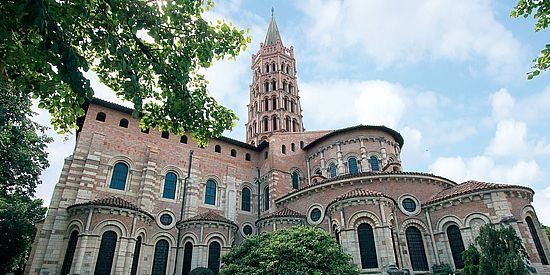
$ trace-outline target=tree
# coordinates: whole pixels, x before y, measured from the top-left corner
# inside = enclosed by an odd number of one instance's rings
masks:
[[[44,134],[45,128],[29,119],[33,114],[30,107],[31,103],[29,95],[22,92],[10,86],[10,81],[0,81],[0,241],[0,275],[23,267],[35,235],[34,223],[44,218],[46,209],[42,205],[42,200],[32,198],[36,187],[40,182],[39,176],[42,170],[48,166],[46,148],[51,139]]]
[[[224,130],[233,128],[236,117],[232,111],[218,104],[207,92],[207,82],[200,72],[202,68],[209,67],[214,59],[236,56],[250,39],[244,31],[222,21],[211,24],[202,19],[202,14],[213,6],[212,0],[199,1],[191,0],[158,1],[146,0],[76,0],[68,1],[46,0],[0,0],[0,29],[0,78],[4,81],[10,80],[15,88],[27,92],[39,100],[39,107],[47,109],[52,116],[52,124],[57,131],[66,132],[76,127],[77,118],[82,117],[94,93],[83,73],[90,70],[97,73],[101,81],[113,90],[118,97],[133,102],[135,111],[134,115],[141,118],[141,126],[168,130],[175,133],[188,132],[203,146],[209,138],[219,136]]]
[[[222,257],[222,274],[358,274],[356,267],[352,262],[351,256],[342,251],[334,239],[326,232],[318,228],[302,226],[297,226],[279,230],[272,233],[255,236],[249,238]]]
[[[537,21],[535,25],[535,33],[545,29],[549,26],[550,22],[550,1],[538,0],[519,0],[513,11],[511,12],[511,16],[515,18],[522,16],[526,18],[533,14],[534,19]],[[534,70],[528,73],[528,79],[532,79],[534,77],[538,75],[543,71],[550,69],[550,43],[545,45],[545,47],[537,58],[533,60],[534,66],[531,68]]]
[[[515,231],[511,226],[507,226],[499,228],[495,228],[493,224],[487,224],[481,227],[479,236],[475,240],[475,247],[472,243],[463,253],[465,266],[462,273],[466,275],[489,274],[515,274],[513,275],[529,274],[534,271],[530,265],[529,258],[526,250],[522,243],[522,241],[517,235]]]

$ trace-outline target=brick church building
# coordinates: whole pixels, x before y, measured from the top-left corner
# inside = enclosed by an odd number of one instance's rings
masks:
[[[252,82],[250,86],[245,142],[224,137],[212,140],[206,148],[201,148],[188,136],[140,129],[138,120],[131,118],[132,109],[98,99],[92,101],[81,124],[73,154],[66,158],[60,178],[55,188],[46,219],[40,223],[25,274],[96,274],[100,275],[119,274],[187,274],[196,267],[209,267],[216,275],[220,269],[220,257],[249,236],[296,225],[317,226],[330,233],[363,273],[381,273],[391,268],[420,274],[429,273],[434,264],[447,263],[457,270],[465,266],[460,254],[477,237],[481,224],[511,225],[523,241],[533,265],[540,273],[549,273],[550,244],[532,206],[533,190],[523,186],[472,181],[460,183],[429,173],[405,171],[400,156],[404,141],[400,133],[384,126],[358,125],[336,130],[304,131],[293,47],[284,46],[273,15],[265,39],[252,59]]]

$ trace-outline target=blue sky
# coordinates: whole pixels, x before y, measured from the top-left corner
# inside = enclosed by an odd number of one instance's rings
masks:
[[[405,139],[402,157],[404,170],[430,172],[460,182],[471,179],[528,186],[536,191],[534,204],[542,223],[550,225],[550,199],[550,73],[544,73],[533,80],[525,79],[532,60],[548,40],[548,31],[535,34],[532,19],[514,19],[509,16],[515,1],[354,1],[334,0],[270,1],[244,0],[218,1],[216,7],[206,15],[209,20],[224,19],[250,31],[252,41],[247,50],[234,60],[216,62],[206,73],[212,94],[217,100],[237,113],[240,119],[235,129],[224,135],[241,140],[245,138],[246,107],[251,76],[250,69],[251,55],[257,51],[265,36],[273,7],[284,46],[294,46],[297,61],[298,81],[306,130],[338,129],[358,124],[386,125],[402,133]],[[74,136],[55,136],[55,142],[49,147],[51,167],[42,175],[43,183],[36,194],[48,203],[62,168],[63,159],[71,154],[74,147]],[[97,96],[111,101],[120,102],[93,74],[88,74]],[[50,119],[43,111],[39,111],[38,121],[45,123]]]

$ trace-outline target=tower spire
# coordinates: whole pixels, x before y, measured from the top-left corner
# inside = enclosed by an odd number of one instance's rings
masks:
[[[264,44],[267,45],[271,45],[275,44],[277,40],[280,40],[282,45],[282,42],[277,25],[275,20],[274,13],[274,9],[272,6],[271,13],[272,11],[271,21],[269,25]]]

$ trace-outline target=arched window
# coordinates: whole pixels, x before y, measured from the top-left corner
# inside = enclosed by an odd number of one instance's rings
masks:
[[[293,121],[293,131],[295,132],[299,131],[299,124],[297,120],[295,118]]]
[[[98,121],[105,122],[106,118],[106,114],[103,112],[99,112],[98,114],[97,112],[96,119]]]
[[[359,245],[361,261],[361,265],[363,269],[370,268],[378,268],[378,263],[375,244],[374,237],[373,229],[371,225],[367,223],[363,223],[359,225],[357,230],[358,234]]]
[[[125,184],[127,179],[128,171],[128,167],[125,163],[121,162],[119,162],[115,164],[111,178],[110,186],[109,187],[113,189],[124,190],[125,190]]]
[[[270,210],[269,209],[270,205],[268,204],[270,204],[269,193],[269,186],[266,186],[264,189],[264,211]]]
[[[168,241],[164,240],[159,240],[156,244],[155,248],[154,255],[152,270],[152,275],[165,275],[166,273],[168,257],[169,244]]]
[[[348,173],[352,175],[356,174],[358,173],[358,169],[357,160],[355,157],[350,157],[347,162],[348,166]]]
[[[187,144],[187,137],[188,136],[184,135],[180,137],[180,143]]]
[[[268,131],[268,118],[266,117],[264,117],[263,121],[264,131]]]
[[[114,257],[115,253],[117,238],[117,234],[113,231],[106,231],[102,236],[96,263],[94,275],[110,275]]]
[[[216,241],[212,241],[209,246],[208,259],[208,268],[216,275],[219,273],[220,260],[221,248],[220,243]]]
[[[277,130],[277,118],[278,117],[274,116],[272,118],[272,126],[273,130]]]
[[[289,84],[288,91],[290,93],[294,92],[293,91],[293,85],[291,84]]]
[[[295,143],[291,143],[291,151],[294,152],[295,150]]]
[[[532,218],[528,216],[525,220],[526,220],[531,235],[533,240],[540,259],[542,264],[545,265],[549,265],[548,260],[544,252],[542,245]]]
[[[272,71],[276,71],[276,65],[274,62],[272,65]]]
[[[172,172],[168,172],[165,176],[165,180],[163,194],[163,198],[175,199],[175,195],[177,178],[176,174]]]
[[[300,141],[300,149],[303,149],[304,147],[304,141]]]
[[[206,181],[205,198],[205,204],[214,205],[215,205],[216,199],[216,183],[214,180],[210,179]]]
[[[462,257],[462,253],[465,249],[463,241],[460,230],[457,225],[450,225],[447,229],[447,235],[453,258],[454,264],[456,269],[461,269],[464,267],[464,263]]]
[[[286,126],[286,130],[290,132],[291,130],[290,119],[291,118],[287,117],[285,119]]]
[[[281,148],[281,150],[282,154],[286,154],[286,145],[282,145]]]
[[[339,237],[340,233],[339,230],[336,224],[334,224],[332,229],[335,236],[336,241],[340,246],[340,235]]]
[[[423,241],[421,233],[419,229],[413,226],[411,226],[406,229],[406,239],[409,252],[410,260],[414,271],[428,271],[429,269]]]
[[[241,210],[246,211],[250,211],[251,209],[251,192],[249,188],[248,187],[244,187],[242,190],[241,206]]]
[[[268,111],[269,109],[269,100],[270,99],[266,98],[264,100],[264,111]]]
[[[140,236],[138,236],[136,242],[133,255],[131,271],[130,275],[136,275],[140,257],[141,246],[142,242],[142,237]]]
[[[317,168],[314,172],[315,175],[322,176],[322,172],[321,172],[320,168]]]
[[[285,97],[283,101],[284,109],[284,110],[288,110],[288,98]]]
[[[292,174],[292,185],[293,189],[298,189],[301,187],[299,186],[300,180],[300,175],[298,171],[294,171]]]
[[[372,171],[380,171],[379,162],[378,158],[377,157],[373,155],[372,157],[371,155],[369,162],[370,162],[371,170]]]
[[[246,153],[245,155],[245,159],[246,161],[250,161],[251,159],[251,157],[249,153]]]
[[[295,102],[292,100],[290,104],[291,104],[291,112],[294,113],[295,111]]]
[[[272,109],[275,110],[277,109],[277,101],[276,97],[272,97]]]
[[[277,90],[277,87],[276,82],[274,79],[272,82],[272,89],[273,91]]]
[[[269,90],[269,84],[270,83],[266,82],[264,84],[264,92],[268,92]]]
[[[231,149],[230,153],[231,157],[236,157],[237,155],[237,151],[235,149]]]
[[[69,274],[74,256],[78,239],[78,230],[73,230],[70,235],[63,263],[61,273],[61,275],[65,275]]]
[[[337,168],[335,163],[331,163],[329,166],[329,169],[330,177],[335,177],[337,174]]]
[[[219,145],[215,145],[215,152],[217,153],[221,153],[221,146]]]
[[[265,71],[268,72],[269,72],[270,66],[269,68],[269,64],[266,64],[265,67]]]
[[[183,266],[183,270],[182,273],[183,275],[187,275],[189,274],[191,270],[192,258],[193,248],[193,244],[190,242],[186,242],[186,243],[184,247]]]
[[[169,139],[169,132],[167,131],[162,131],[161,133],[161,137],[165,139]]]
[[[128,128],[128,120],[123,118],[123,119],[120,120],[119,125],[119,126],[124,128]]]

